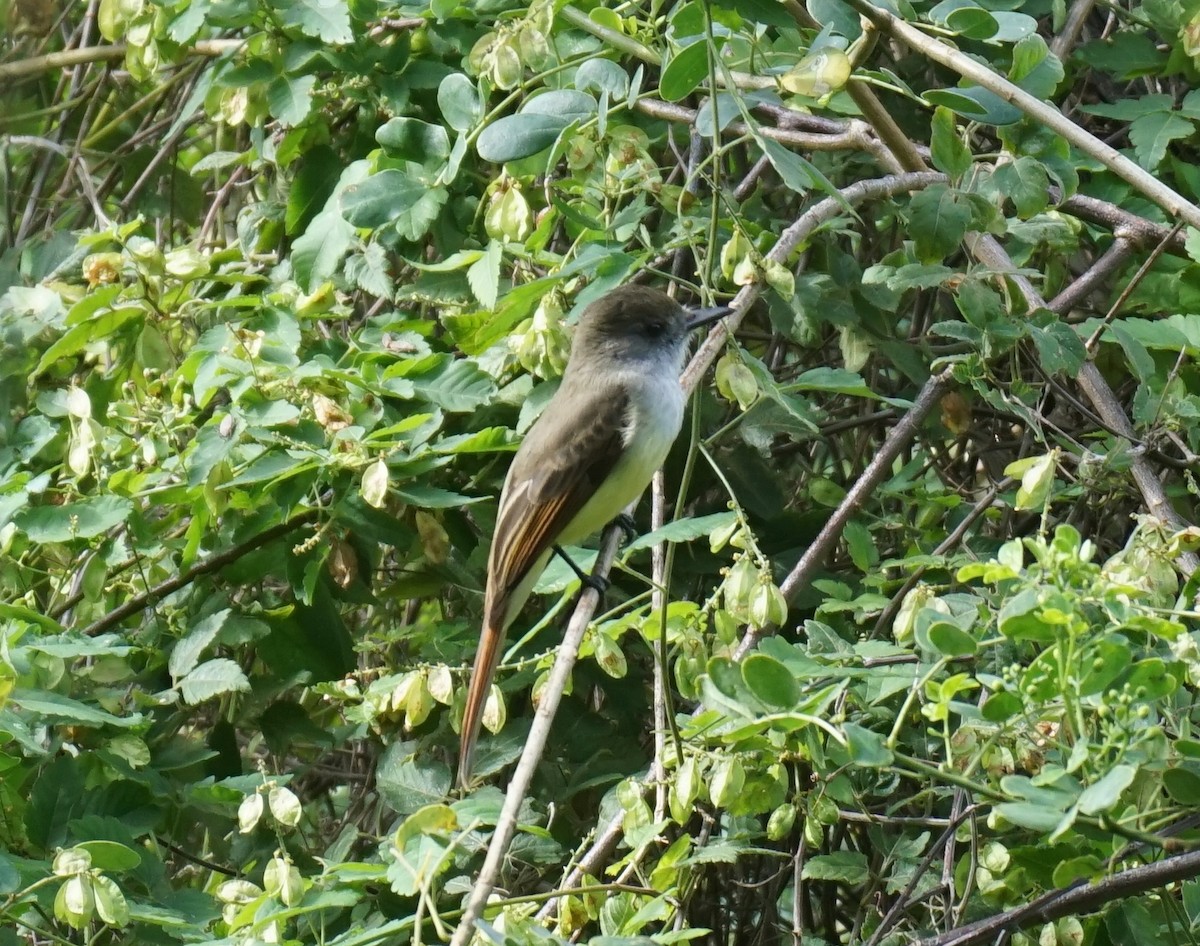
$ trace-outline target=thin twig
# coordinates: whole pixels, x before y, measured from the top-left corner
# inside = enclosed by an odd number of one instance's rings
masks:
[[[1089,266],[1087,270],[1066,287],[1053,299],[1048,303],[1048,307],[1053,311],[1064,315],[1080,303],[1095,289],[1104,282],[1133,255],[1134,243],[1129,239],[1118,236],[1107,250]]]
[[[759,124],[758,130],[764,137],[772,139],[802,151],[863,151],[879,158],[885,151],[881,143],[871,135],[869,125],[860,121],[847,122],[837,133],[818,133]],[[687,125],[694,125],[698,115],[698,110],[656,99],[641,97],[636,104],[636,109],[650,116]],[[750,130],[744,122],[735,121],[728,125],[727,130],[738,135],[749,134]]]
[[[950,843],[960,823],[980,806],[972,805],[954,815],[936,842],[932,845],[912,872],[912,876],[904,889],[893,903],[866,945],[877,946],[893,926],[900,913],[909,905],[909,899],[939,851]]]
[[[1088,196],[1077,194],[1062,201],[1058,209],[1087,221],[1108,227],[1119,236],[1149,245],[1169,239],[1172,227],[1147,220],[1109,202]],[[1168,249],[1177,255],[1187,256],[1184,234],[1178,233],[1169,240]],[[1056,190],[1051,188],[1051,197],[1055,199]]]
[[[1085,347],[1091,355],[1101,336],[1120,312],[1128,299],[1166,249],[1172,239],[1183,230],[1183,221],[1177,221],[1170,234],[1158,243],[1123,289],[1106,314],[1100,326],[1098,326],[1085,344]]]
[[[116,44],[69,49],[30,58],[11,63],[0,64],[0,83],[58,69],[68,68],[87,63],[120,61],[125,58],[127,48],[125,44]],[[243,39],[211,39],[196,41],[185,50],[188,54],[214,58],[242,46],[247,41]]]
[[[931,553],[934,556],[944,555],[959,544],[975,522],[989,509],[1001,490],[1006,489],[1014,483],[1013,478],[1007,478],[991,487],[959,524]],[[914,570],[898,591],[894,593],[889,603],[876,621],[874,632],[878,638],[891,624],[903,603],[905,596],[915,587],[926,572],[929,566],[923,565]]]
[[[317,518],[322,510],[316,506],[303,511],[234,547],[210,556],[186,570],[133,597],[83,629],[82,635],[94,636],[104,632],[165,597],[186,586],[201,576],[218,571],[247,554]]]
[[[1053,39],[1051,45],[1051,52],[1061,60],[1065,59],[1077,43],[1084,24],[1094,8],[1095,0],[1074,0],[1069,9],[1066,21],[1062,29]]]
[[[552,723],[576,660],[582,640],[600,600],[599,593],[591,586],[584,587],[568,626],[534,716],[534,720],[519,761],[507,788],[504,804],[488,847],[484,862],[450,946],[466,946],[496,884],[500,869],[518,825],[518,817],[537,766],[541,760]],[[606,578],[615,557],[620,535],[619,527],[611,524],[604,533],[592,575]]]

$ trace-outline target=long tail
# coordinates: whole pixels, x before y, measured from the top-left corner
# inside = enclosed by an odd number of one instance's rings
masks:
[[[477,740],[484,707],[498,663],[505,634],[503,626],[489,619],[483,627],[471,675],[461,729],[458,768],[458,782],[461,787],[468,788],[473,754]]]

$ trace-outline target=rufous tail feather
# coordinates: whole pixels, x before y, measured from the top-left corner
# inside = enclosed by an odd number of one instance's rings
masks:
[[[473,753],[478,736],[484,708],[500,656],[500,651],[504,638],[504,631],[495,622],[487,621],[482,631],[470,680],[460,734],[460,748],[458,766],[458,783],[464,788],[468,787]]]

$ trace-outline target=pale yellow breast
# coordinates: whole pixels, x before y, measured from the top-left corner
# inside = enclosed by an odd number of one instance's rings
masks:
[[[562,531],[559,540],[562,544],[578,542],[602,528],[642,494],[656,471],[660,468],[680,430],[683,412],[683,395],[673,374],[665,385],[659,379],[643,386],[633,400],[624,432],[625,452],[599,489]]]

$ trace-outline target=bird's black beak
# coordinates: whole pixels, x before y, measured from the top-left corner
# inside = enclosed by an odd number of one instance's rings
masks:
[[[733,313],[733,308],[725,306],[703,308],[695,307],[687,309],[687,329],[690,331],[712,323]]]

